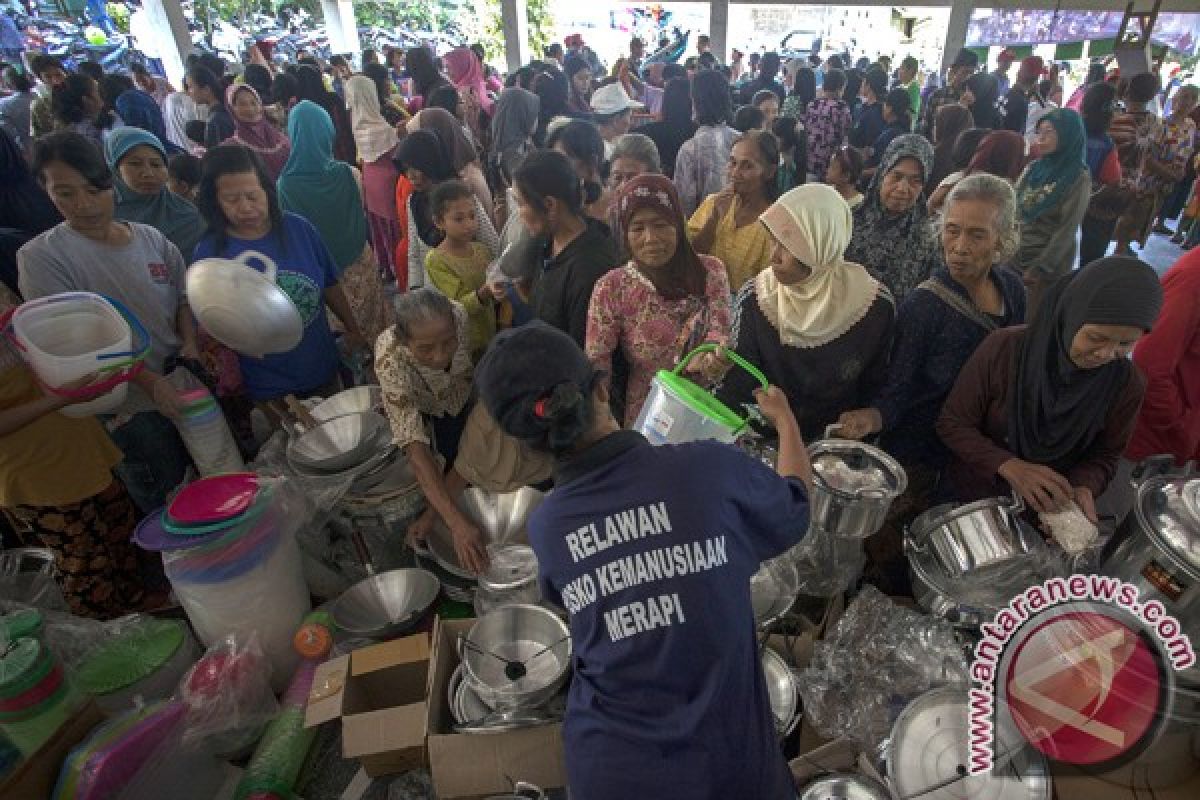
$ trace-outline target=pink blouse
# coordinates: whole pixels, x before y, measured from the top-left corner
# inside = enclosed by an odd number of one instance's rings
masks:
[[[596,368],[611,372],[613,352],[620,348],[630,366],[626,397],[625,425],[635,422],[648,394],[654,374],[659,370],[672,368],[683,355],[689,341],[727,344],[731,322],[730,291],[725,266],[715,257],[700,255],[706,274],[704,298],[693,296],[674,301],[663,298],[632,262],[621,268],[610,271],[596,283],[590,303],[585,344],[586,355]]]

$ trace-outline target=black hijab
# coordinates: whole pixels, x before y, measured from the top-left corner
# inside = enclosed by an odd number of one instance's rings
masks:
[[[1097,369],[1080,369],[1070,358],[1070,347],[1077,332],[1084,324],[1105,324],[1137,327],[1147,332],[1151,328],[1162,305],[1162,291],[1156,271],[1139,259],[1115,256],[1098,260],[1067,276],[1051,287],[1024,335],[1018,351],[1010,409],[1009,440],[1016,454],[1023,459],[1065,472],[1092,444],[1104,425],[1113,402],[1129,381],[1134,367],[1129,359],[1119,358]]]
[[[432,131],[418,130],[401,139],[393,157],[394,164],[402,172],[408,168],[418,169],[435,185],[456,177],[448,154],[441,141]],[[423,242],[432,247],[437,246],[443,238],[432,217],[429,191],[415,191],[409,196],[417,233]]]

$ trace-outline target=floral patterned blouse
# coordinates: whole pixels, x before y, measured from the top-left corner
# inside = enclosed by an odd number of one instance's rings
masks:
[[[846,140],[852,126],[852,120],[849,107],[845,101],[839,98],[820,97],[808,106],[803,122],[808,138],[808,173],[823,179],[834,153]]]
[[[402,448],[413,443],[432,445],[432,436],[422,416],[454,416],[464,409],[471,395],[473,368],[468,351],[467,316],[461,305],[453,301],[458,347],[448,370],[436,370],[420,365],[406,346],[397,339],[395,326],[389,327],[379,337],[376,343],[376,369],[383,394],[384,406],[392,428],[394,444]]]
[[[635,421],[648,394],[654,374],[659,370],[673,367],[689,347],[703,342],[724,343],[728,340],[731,317],[731,295],[724,266],[716,257],[700,255],[706,274],[704,298],[692,296],[679,300],[668,300],[662,296],[632,262],[621,268],[610,271],[596,283],[589,308],[586,339],[586,355],[596,368],[611,373],[613,353],[620,349],[629,365],[624,422],[628,426]]]

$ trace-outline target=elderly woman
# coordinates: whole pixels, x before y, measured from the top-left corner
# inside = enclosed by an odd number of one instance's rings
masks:
[[[290,139],[267,119],[260,96],[251,86],[234,84],[225,91],[226,103],[235,125],[235,132],[227,141],[235,142],[252,150],[258,154],[272,179],[278,178],[289,158],[291,147]]]
[[[1015,197],[1009,182],[991,175],[981,174],[962,179],[951,193],[940,223],[942,262],[930,278],[912,291],[899,309],[894,344],[885,379],[870,408],[848,411],[840,415],[838,436],[856,439],[879,432],[881,446],[903,464],[909,480],[907,492],[893,504],[887,525],[866,545],[872,566],[868,573],[875,582],[884,581],[885,589],[902,591],[906,580],[907,563],[903,556],[901,531],[914,515],[928,506],[949,455],[934,429],[943,404],[965,362],[991,331],[1024,322],[1025,294],[1018,274],[1000,265],[1015,253],[1017,239]]]
[[[1042,298],[1052,284],[1075,266],[1077,252],[1077,236],[1091,197],[1091,180],[1085,159],[1086,133],[1080,116],[1072,110],[1057,109],[1043,116],[1036,129],[1039,158],[1026,168],[1017,184],[1018,207],[1021,219],[1021,236],[1015,264],[1023,273],[1028,294],[1030,317],[1038,308]]]
[[[611,375],[613,354],[619,349],[630,369],[622,404],[626,426],[636,421],[656,371],[670,368],[698,342],[724,343],[728,337],[730,318],[730,290],[723,265],[714,257],[697,255],[687,238],[681,203],[673,184],[662,175],[641,175],[626,182],[617,196],[624,242],[631,259],[623,268],[611,270],[596,283],[589,308],[585,352],[597,369]]]
[[[624,249],[624,242],[619,205],[615,199],[621,188],[628,181],[642,174],[661,174],[662,170],[656,145],[649,137],[639,133],[630,133],[618,137],[614,144],[612,157],[609,164],[608,190],[614,195],[614,200],[609,209],[608,224],[616,241]]]
[[[879,169],[872,180],[863,202],[854,212],[853,234],[846,252],[847,259],[864,265],[888,287],[896,301],[900,302],[931,273],[930,259],[937,252],[937,242],[928,224],[928,217],[922,194],[933,165],[933,149],[922,136],[907,133],[894,139],[885,152]]]
[[[1046,293],[1042,312],[1032,315],[1030,325],[1005,328],[989,335],[966,363],[946,401],[935,429],[955,458],[950,471],[955,496],[964,502],[1016,490],[1036,512],[1061,511],[1075,505],[1095,523],[1094,499],[1104,493],[1133,432],[1146,381],[1126,356],[1140,337],[1152,328],[1162,303],[1162,290],[1156,273],[1149,265],[1129,257],[1110,257],[1095,261],[1055,283]]]
[[[114,175],[114,188],[116,192],[116,219],[146,224],[156,229],[175,245],[186,261],[190,260],[195,247],[206,231],[205,222],[193,204],[168,190],[167,154],[163,144],[152,134],[139,128],[120,127],[113,130],[105,145],[105,158]]]
[[[727,187],[708,197],[690,218],[687,226],[696,251],[717,257],[726,266],[730,286],[735,292],[766,268],[771,259],[771,242],[769,233],[758,223],[759,218],[779,195],[776,174],[779,168],[779,152],[777,140],[771,133],[756,131],[742,135],[733,146],[727,168]]]
[[[296,214],[308,220],[316,229],[334,261],[338,281],[351,307],[359,330],[368,342],[373,342],[391,322],[390,307],[385,296],[377,260],[368,243],[366,217],[362,212],[363,204],[362,179],[357,169],[333,158],[335,131],[333,122],[323,109],[310,101],[301,101],[289,114],[288,133],[292,143],[290,156],[277,181],[279,202],[283,211]],[[331,214],[329,209],[343,209],[350,213]]]
[[[809,184],[790,191],[764,213],[760,220],[772,239],[771,265],[743,287],[735,300],[732,347],[742,357],[761,368],[771,384],[781,387],[808,440],[816,439],[845,410],[862,407],[876,393],[886,365],[895,315],[894,304],[888,289],[860,265],[843,260],[852,222],[849,209],[836,190],[822,184]],[[732,370],[718,389],[718,397],[733,408],[751,402],[756,382],[743,370]]]

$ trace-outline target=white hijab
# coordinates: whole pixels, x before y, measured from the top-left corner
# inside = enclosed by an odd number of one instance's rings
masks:
[[[359,75],[349,79],[344,86],[345,102],[351,115],[353,136],[355,140],[358,152],[364,164],[371,163],[388,154],[394,149],[398,141],[397,132],[382,116],[375,82],[368,77]]]
[[[794,284],[781,284],[772,269],[763,270],[756,278],[756,293],[760,308],[787,347],[812,348],[827,344],[845,334],[866,315],[882,287],[863,266],[845,261],[843,257],[852,231],[852,215],[846,202],[832,187],[822,184],[807,184],[787,192],[759,218],[777,240],[799,261],[812,270],[809,278]]]

